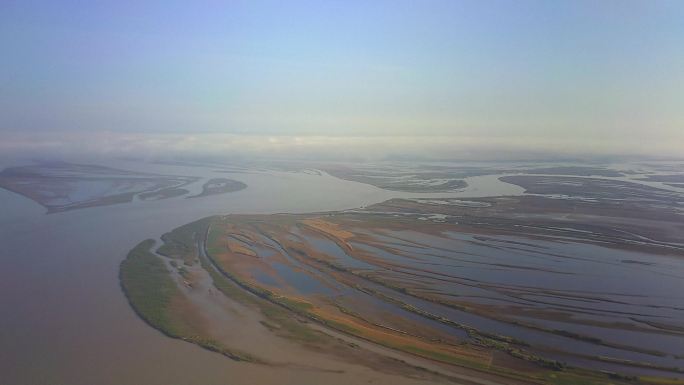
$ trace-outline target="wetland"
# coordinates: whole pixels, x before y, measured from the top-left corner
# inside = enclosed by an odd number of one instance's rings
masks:
[[[673,169],[642,166],[578,166],[539,164],[471,165],[445,179],[462,179],[464,183],[448,191],[402,191],[335,177],[319,164],[155,164],[121,161],[98,165],[9,165],[2,174],[15,179],[3,193],[3,301],[11,310],[2,320],[2,344],[14,353],[0,360],[11,383],[40,382],[49,378],[61,383],[224,383],[230,378],[233,383],[347,383],[565,384],[570,383],[680,383],[682,378],[684,246],[681,190],[671,185]],[[96,177],[109,186],[78,193]],[[107,197],[123,191],[133,197],[111,205]],[[46,197],[69,196],[50,202]],[[43,360],[32,360],[39,351]]]

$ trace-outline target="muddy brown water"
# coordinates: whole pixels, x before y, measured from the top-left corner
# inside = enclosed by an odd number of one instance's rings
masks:
[[[237,192],[194,199],[179,198],[99,207],[46,215],[44,208],[25,198],[0,189],[0,302],[3,308],[0,318],[0,369],[3,384],[138,384],[283,383],[321,376],[320,380],[333,381],[333,375],[300,373],[236,363],[187,343],[165,337],[136,317],[121,292],[118,279],[119,264],[129,250],[143,238],[155,238],[176,227],[208,215],[234,213],[300,212],[352,208],[386,199],[390,193],[365,185],[343,181],[331,177],[294,173],[260,173],[256,174],[236,174],[231,176],[248,184],[249,188]],[[156,171],[208,177],[227,176],[199,168],[146,166],[144,171]],[[124,164],[119,167],[142,169],[138,164]],[[194,188],[201,189],[202,180]]]
[[[399,197],[464,197],[522,193],[522,189],[497,181],[496,176],[471,178],[471,187],[461,194],[415,194],[386,191],[368,185],[336,179],[326,174],[319,175],[286,172],[218,173],[214,167],[206,168],[116,162],[103,165],[131,170],[203,177],[187,189],[197,195],[206,179],[221,177],[238,180],[247,184],[248,188],[236,192],[193,199],[180,197],[156,201],[135,201],[131,203],[82,209],[47,215],[43,207],[19,195],[0,189],[0,305],[0,369],[3,384],[269,384],[336,383],[345,384],[366,382],[400,384],[416,381],[385,375],[361,367],[345,374],[312,372],[239,363],[185,342],[168,338],[147,325],[135,315],[122,294],[118,279],[119,264],[131,248],[145,238],[155,238],[176,227],[209,215],[239,213],[311,212],[355,208]]]
[[[118,278],[119,265],[130,249],[143,239],[155,238],[176,227],[209,215],[236,213],[308,212],[356,208],[396,197],[412,197],[420,195],[386,191],[367,185],[341,180],[330,176],[288,172],[220,173],[208,168],[142,164],[130,162],[115,162],[104,165],[130,170],[205,177],[190,187],[191,193],[198,193],[206,179],[219,177],[235,179],[247,184],[248,188],[236,192],[193,199],[180,197],[156,201],[135,201],[131,203],[82,209],[47,215],[45,208],[19,195],[0,189],[0,305],[0,369],[3,384],[162,384],[345,383],[367,382],[412,383],[410,379],[391,377],[360,368],[358,372],[345,374],[315,373],[238,363],[185,342],[168,338],[148,326],[134,314],[120,290]]]

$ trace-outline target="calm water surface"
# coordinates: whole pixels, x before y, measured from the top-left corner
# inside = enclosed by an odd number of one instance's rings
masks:
[[[238,364],[188,343],[167,338],[141,321],[128,305],[119,287],[118,268],[126,253],[142,239],[155,238],[176,227],[208,215],[238,213],[255,213],[308,212],[356,208],[398,197],[463,197],[522,194],[522,188],[501,182],[494,176],[468,178],[470,186],[462,192],[451,194],[417,194],[385,191],[368,185],[336,179],[324,173],[320,175],[287,172],[219,173],[213,168],[205,168],[117,162],[102,165],[130,170],[212,178],[232,178],[246,183],[249,187],[237,192],[192,199],[182,197],[91,208],[46,215],[43,207],[19,195],[0,189],[0,302],[0,369],[3,384],[149,384],[282,383],[288,373],[249,364]],[[195,194],[201,191],[204,179],[185,187]]]
[[[125,300],[118,283],[118,266],[129,250],[144,238],[156,237],[178,226],[209,215],[235,213],[305,212],[353,208],[378,202],[400,194],[388,192],[370,186],[323,176],[300,173],[272,172],[228,174],[192,167],[144,165],[122,162],[111,166],[140,171],[232,178],[248,183],[248,189],[232,193],[193,199],[178,198],[90,208],[46,215],[43,207],[19,195],[0,189],[0,302],[3,308],[0,318],[0,368],[4,384],[109,384],[134,383],[157,384],[180,383],[226,383],[227,379],[269,380],[261,367],[236,363],[187,343],[167,338],[138,319]],[[201,191],[202,180],[189,187],[193,193]]]

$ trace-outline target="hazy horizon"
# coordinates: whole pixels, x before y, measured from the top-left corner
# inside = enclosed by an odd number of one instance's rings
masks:
[[[249,156],[288,158],[384,159],[396,157],[450,159],[517,159],[533,157],[618,157],[680,158],[684,147],[684,52],[682,48],[684,3],[664,1],[646,2],[437,1],[423,2],[303,2],[287,3],[256,1],[213,2],[201,5],[179,2],[63,2],[5,1],[0,6],[0,47],[5,56],[0,65],[0,149],[5,156],[136,156],[140,157]]]

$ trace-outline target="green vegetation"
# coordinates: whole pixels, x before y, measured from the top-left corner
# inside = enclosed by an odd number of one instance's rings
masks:
[[[199,220],[177,228],[162,236],[163,243],[156,252],[169,258],[182,259],[184,263],[191,265],[195,260],[197,256],[196,250],[197,234],[202,237],[212,219],[211,217]]]
[[[211,227],[210,223],[208,229],[206,232],[207,238],[205,246],[207,250],[207,255],[215,255],[221,251],[218,246],[220,238],[224,235],[222,232],[218,231],[215,227]]]
[[[121,264],[120,275],[121,284],[126,296],[138,315],[154,327],[173,337],[180,338],[182,333],[178,325],[174,324],[168,310],[173,297],[179,294],[178,289],[171,278],[163,261],[149,251],[155,243],[151,238],[140,243],[130,251],[127,257]]]
[[[164,262],[150,251],[156,242],[151,238],[140,243],[130,251],[120,268],[120,282],[127,299],[137,314],[150,325],[170,337],[181,339],[194,343],[206,349],[217,352],[239,361],[257,361],[252,357],[242,353],[229,350],[219,342],[207,337],[201,336],[196,328],[185,318],[183,313],[174,312],[174,301],[183,301],[184,297],[169,274]]]
[[[645,384],[654,385],[684,385],[684,379],[673,379],[654,377],[644,376],[639,378],[640,382]]]

